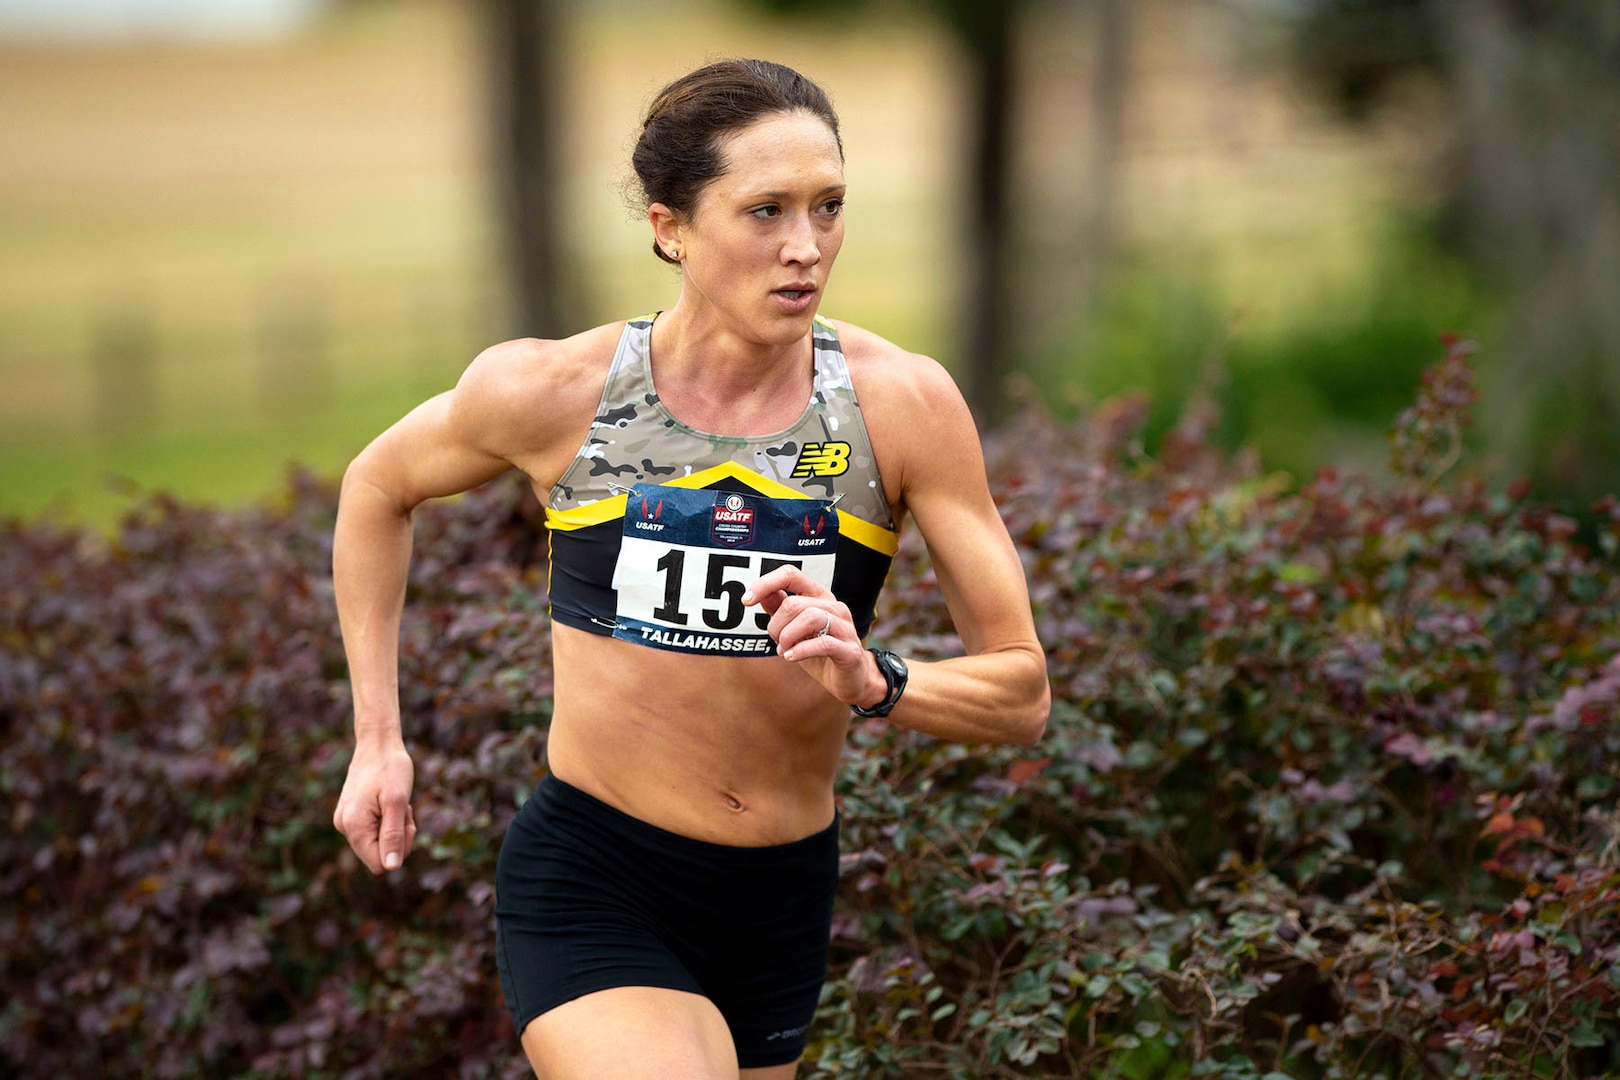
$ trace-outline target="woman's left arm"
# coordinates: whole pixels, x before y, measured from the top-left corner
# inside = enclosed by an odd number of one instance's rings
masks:
[[[908,662],[910,680],[889,718],[895,723],[954,741],[1033,743],[1043,733],[1051,700],[1044,652],[1036,636],[1022,563],[988,488],[982,450],[972,417],[956,386],[944,369],[922,357],[907,357],[911,370],[898,389],[904,398],[903,423],[883,426],[889,459],[900,462],[902,499],[926,544],[937,580],[967,655],[930,663]]]
[[[989,492],[981,446],[971,414],[949,374],[931,360],[894,351],[882,379],[861,386],[863,409],[882,469],[898,471],[901,499],[926,543],[941,590],[967,655],[934,662],[907,661],[910,679],[889,716],[891,722],[952,741],[1031,744],[1043,733],[1051,701],[1044,654],[1036,635],[1020,558]],[[762,579],[745,599],[773,612],[772,630],[785,659],[800,663],[839,700],[870,708],[883,699],[888,687],[875,661],[855,636],[842,606],[794,572],[777,572]],[[818,636],[824,608],[839,616],[830,635]]]

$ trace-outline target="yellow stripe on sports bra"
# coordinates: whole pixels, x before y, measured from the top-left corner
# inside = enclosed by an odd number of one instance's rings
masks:
[[[845,512],[838,511],[840,534],[884,555],[892,556],[896,554],[898,549],[898,535],[894,532]]]
[[[627,495],[621,495],[560,511],[547,506],[545,513],[547,529],[555,531],[571,531],[623,517],[627,504]]]
[[[702,489],[724,479],[738,480],[757,492],[774,498],[795,499],[818,498],[733,462],[728,461],[670,481],[665,486]],[[627,495],[620,495],[565,510],[546,508],[546,525],[549,530],[569,531],[588,527],[623,517],[627,506]],[[839,510],[839,526],[841,534],[879,553],[892,556],[898,551],[898,537],[895,532]]]

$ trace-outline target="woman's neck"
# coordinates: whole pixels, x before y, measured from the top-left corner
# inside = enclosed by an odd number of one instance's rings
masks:
[[[683,313],[678,306],[656,317],[649,345],[654,384],[667,409],[685,423],[703,430],[732,434],[761,434],[789,427],[805,409],[812,388],[813,346],[810,335],[784,345],[749,341],[719,324],[718,320],[700,320]]]

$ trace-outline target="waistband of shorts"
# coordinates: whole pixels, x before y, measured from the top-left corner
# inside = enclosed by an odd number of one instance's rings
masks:
[[[777,845],[749,846],[718,844],[667,830],[630,814],[548,773],[540,781],[533,796],[544,808],[578,814],[614,831],[667,852],[676,850],[723,860],[733,865],[761,864],[766,865],[798,860],[827,848],[837,849],[840,816],[836,810],[832,822],[825,828],[801,838]]]

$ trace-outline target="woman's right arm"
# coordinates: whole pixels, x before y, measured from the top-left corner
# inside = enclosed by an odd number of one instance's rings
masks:
[[[510,468],[517,454],[506,436],[508,406],[514,395],[513,375],[534,343],[510,343],[485,352],[468,370],[456,387],[423,403],[373,441],[350,465],[343,479],[334,538],[333,569],[336,604],[352,685],[356,746],[333,823],[374,875],[399,867],[409,851],[416,832],[409,807],[414,771],[402,738],[398,692],[398,636],[412,546],[412,512],[423,501],[472,489]]]

